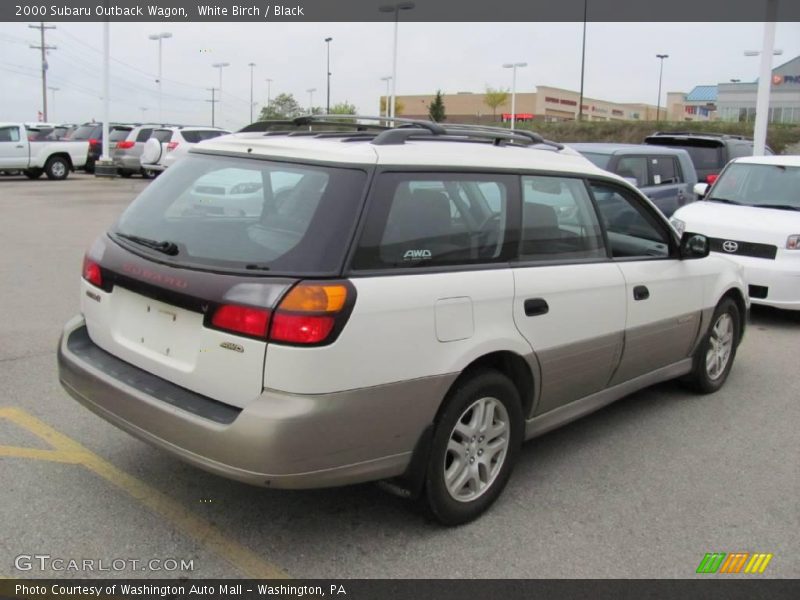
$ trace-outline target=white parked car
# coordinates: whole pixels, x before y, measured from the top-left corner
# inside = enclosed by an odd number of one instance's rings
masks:
[[[773,156],[738,158],[729,163],[711,188],[706,184],[697,184],[696,191],[704,201],[685,206],[673,214],[672,223],[680,233],[687,231],[701,233],[709,238],[712,252],[723,254],[743,266],[750,297],[753,303],[771,306],[782,309],[800,310],[800,156],[771,155]]]
[[[67,392],[104,419],[186,461],[220,475],[270,488],[311,488],[389,479],[387,487],[424,500],[438,520],[451,525],[474,519],[495,501],[509,478],[523,440],[545,433],[649,385],[681,376],[701,393],[715,392],[726,382],[744,329],[749,305],[740,267],[722,257],[710,256],[703,235],[679,236],[659,210],[633,186],[568,149],[530,133],[395,119],[402,127],[380,127],[307,117],[283,132],[268,124],[249,125],[250,131],[206,141],[149,186],[86,254],[81,283],[81,314],[66,324],[59,347],[60,379]],[[216,210],[198,209],[207,187],[225,188],[214,195]],[[244,205],[232,191],[239,184],[249,197]]]
[[[71,141],[30,141],[26,127],[21,123],[0,123],[0,171],[14,171],[21,170],[28,178],[35,179],[44,174],[50,179],[60,180],[66,178],[70,171],[83,167],[87,160],[89,146],[87,142]]]
[[[187,153],[192,146],[205,140],[214,138],[231,133],[227,130],[209,127],[193,127],[172,126],[155,129],[151,136],[145,143],[140,159],[140,163],[143,170],[155,173],[160,172],[168,168]]]

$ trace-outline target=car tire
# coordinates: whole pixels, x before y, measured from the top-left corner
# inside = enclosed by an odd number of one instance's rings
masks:
[[[702,340],[695,353],[692,370],[682,381],[699,393],[707,394],[715,392],[723,386],[732,368],[741,334],[740,308],[732,298],[724,298],[718,305],[713,314],[708,330]]]
[[[454,388],[449,392],[434,429],[425,481],[425,490],[421,498],[434,518],[444,525],[459,525],[475,519],[488,509],[500,495],[509,478],[522,443],[524,424],[519,393],[509,378],[496,370],[482,369],[456,383]]]
[[[120,169],[119,171],[118,169],[118,175],[123,178],[131,178],[133,174],[133,172],[128,170],[124,170]]]
[[[22,172],[30,179],[36,179],[42,176],[44,172],[42,169],[29,169]]]
[[[49,180],[63,180],[69,175],[69,162],[64,158],[59,156],[55,156],[48,159],[45,165],[45,173]]]
[[[144,168],[140,170],[141,177],[144,179],[153,179],[153,175],[152,171]]]

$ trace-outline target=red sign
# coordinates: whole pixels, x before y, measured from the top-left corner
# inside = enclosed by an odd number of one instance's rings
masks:
[[[534,115],[530,113],[518,113],[514,115],[515,120],[526,119],[533,119]],[[511,113],[502,113],[502,118],[505,120],[509,120],[513,117]]]

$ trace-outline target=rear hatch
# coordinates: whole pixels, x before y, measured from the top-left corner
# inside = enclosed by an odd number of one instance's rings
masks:
[[[645,138],[645,144],[673,147],[686,150],[690,156],[698,176],[698,181],[712,183],[715,178],[726,164],[724,143],[721,139],[684,136],[655,135]]]
[[[108,234],[100,237],[87,254],[81,300],[89,335],[98,346],[127,362],[185,388],[240,408],[261,394],[270,318],[284,295],[301,280],[339,277],[361,204],[367,176],[365,170],[192,154],[159,177],[131,204]]]

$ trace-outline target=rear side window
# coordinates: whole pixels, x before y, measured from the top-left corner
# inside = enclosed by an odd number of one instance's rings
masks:
[[[669,156],[654,156],[649,158],[650,162],[652,185],[663,185],[674,184],[682,182],[680,171],[676,158]]]
[[[596,213],[583,180],[571,178],[543,176],[527,176],[522,178],[523,199],[520,260],[543,260],[605,258],[606,253],[601,230]]]
[[[116,128],[109,132],[109,140],[113,142],[114,141],[122,141],[126,139],[132,130],[128,128]]]
[[[181,134],[186,141],[190,143],[197,143],[205,140],[214,138],[224,134],[224,132],[215,130],[191,130],[189,131],[182,131]]]
[[[171,257],[117,238],[119,243],[159,259],[191,268],[215,268],[288,275],[334,275],[341,267],[362,199],[367,173],[357,169],[312,166],[256,160],[201,156],[190,156],[173,166],[152,183],[127,209],[112,232],[175,243],[180,251]]]
[[[507,240],[506,227],[510,193],[514,186],[514,178],[509,176],[412,173],[387,173],[380,176],[375,186],[365,227],[352,265],[357,269],[401,268],[484,263],[500,260]]]
[[[135,140],[137,142],[145,142],[151,137],[152,133],[152,128],[147,128],[145,129],[141,129],[138,133]]]
[[[164,143],[171,141],[173,131],[169,130],[165,130],[156,130],[152,133],[152,137],[158,140],[159,142]]]
[[[643,156],[624,156],[619,158],[614,172],[624,178],[633,179],[636,181],[635,185],[639,187],[648,185],[648,177],[647,158]]]
[[[728,147],[729,160],[735,158],[751,156],[753,155],[753,143],[738,142],[734,142],[736,143],[731,143]]]
[[[0,142],[16,142],[20,140],[19,128],[15,126],[11,127],[0,127]]]

